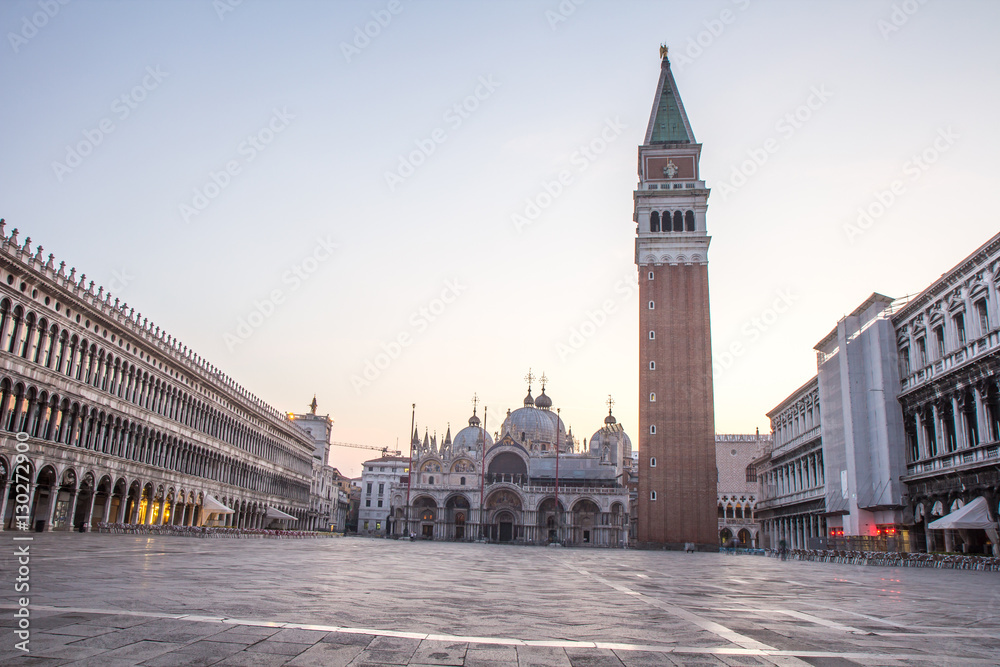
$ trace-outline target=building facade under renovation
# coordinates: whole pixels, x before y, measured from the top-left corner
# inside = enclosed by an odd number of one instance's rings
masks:
[[[892,550],[1000,553],[997,520],[1000,513],[1000,233],[915,296],[895,300],[875,292],[816,345],[818,374],[769,413],[775,442],[756,462],[763,497],[757,514],[764,526],[765,546],[776,547],[782,541],[791,548],[812,548],[831,540]]]

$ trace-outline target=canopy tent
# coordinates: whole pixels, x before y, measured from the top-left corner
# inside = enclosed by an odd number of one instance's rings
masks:
[[[987,501],[981,496],[953,512],[928,524],[930,529],[987,529],[995,526],[995,522],[991,521],[989,517]]]
[[[207,513],[230,514],[234,513],[234,510],[229,508],[209,494],[204,497],[203,506],[206,512]]]
[[[953,512],[928,524],[928,528],[938,530],[967,529],[978,529],[985,530],[993,545],[994,555],[1000,555],[1000,546],[998,536],[997,524],[989,518],[988,502],[981,496]]]
[[[211,495],[207,493],[204,498],[202,506],[203,510],[201,523],[203,525],[212,526],[223,522],[222,517],[227,514],[234,514],[234,510],[227,507]]]
[[[268,507],[265,513],[265,517],[269,519],[280,520],[287,520],[298,521],[297,517],[292,516],[277,509],[273,507]]]

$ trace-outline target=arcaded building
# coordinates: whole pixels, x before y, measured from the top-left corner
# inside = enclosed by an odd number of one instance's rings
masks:
[[[764,527],[764,546],[777,549],[782,540],[788,548],[809,549],[814,539],[847,536],[896,538],[902,533],[903,488],[902,415],[898,401],[899,379],[896,364],[895,336],[890,318],[899,302],[875,292],[836,325],[815,347],[817,354],[817,374],[768,413],[774,438],[773,446],[757,464],[762,498],[758,515]]]
[[[960,541],[968,552],[984,552],[988,536],[983,530],[953,531],[927,530],[927,524],[963,507],[982,495],[995,523],[1000,513],[1000,297],[1000,235],[996,235],[893,314],[901,384],[899,395],[906,439],[899,444],[905,468],[901,478],[906,490],[906,522],[912,527],[914,547],[929,550],[958,550]],[[994,528],[993,543],[997,542]]]
[[[449,427],[443,439],[413,433],[411,473],[392,488],[392,532],[401,536],[411,532],[423,538],[464,541],[484,540],[528,544],[546,544],[556,542],[569,545],[615,547],[627,546],[629,529],[629,492],[626,484],[632,465],[632,442],[609,409],[602,426],[581,444],[566,427],[543,388],[537,398],[532,396],[530,387],[521,407],[507,413],[499,432],[493,437],[485,431],[475,410],[465,426],[452,438]]]
[[[125,303],[32,244],[30,238],[19,241],[17,229],[7,235],[0,220],[0,513],[3,529],[90,530],[99,522],[193,525],[213,524],[245,527],[292,526],[305,517],[309,506],[313,442],[282,413],[271,407]]]
[[[755,473],[759,483],[760,497],[757,507],[757,518],[762,527],[762,538],[758,545],[762,548],[777,549],[783,540],[787,548],[808,548],[810,538],[827,537],[826,472],[823,452],[821,408],[818,376],[815,376],[767,413],[772,429],[772,439],[754,462]]]

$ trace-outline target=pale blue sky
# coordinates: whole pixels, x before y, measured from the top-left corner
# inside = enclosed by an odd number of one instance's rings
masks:
[[[404,2],[366,46],[346,58],[343,47],[390,2],[244,2],[219,16],[227,0],[153,3],[72,1],[34,31],[23,23],[42,11],[37,1],[0,4],[0,90],[5,91],[0,140],[0,215],[55,255],[95,279],[279,409],[302,412],[314,394],[335,420],[333,439],[391,446],[405,440],[414,401],[421,430],[463,426],[476,391],[495,417],[521,404],[527,368],[548,373],[550,394],[577,436],[586,438],[601,425],[607,393],[634,441],[637,435],[637,292],[632,290],[636,148],[645,130],[659,71],[658,44],[670,44],[678,87],[702,150],[702,173],[708,185],[713,342],[717,355],[737,342],[743,350],[716,374],[716,419],[719,432],[768,431],[765,413],[815,372],[814,344],[873,290],[896,296],[920,290],[998,231],[992,199],[996,178],[1000,5],[993,2],[910,2],[893,18],[894,2],[583,2],[563,21],[554,21],[560,2]],[[518,231],[511,219],[563,169],[573,179],[532,224]],[[897,179],[902,193],[864,233],[851,239],[845,229]],[[403,335],[410,343],[368,386],[351,385],[388,342]],[[225,340],[276,289],[281,301],[245,342]],[[413,173],[390,189],[384,174],[428,140],[436,146]],[[182,212],[229,162],[238,170],[202,211]],[[778,149],[738,188],[732,171],[765,145]],[[334,448],[331,461],[353,475],[365,453]],[[450,280],[459,294],[432,322],[419,309],[433,307]],[[101,143],[67,171],[67,148],[99,135]],[[608,127],[613,140],[591,161],[576,153]],[[781,121],[818,91],[807,119],[793,126]],[[583,324],[607,300],[615,310],[593,332]],[[791,306],[772,323],[767,312],[779,294],[790,294]],[[923,171],[906,163],[927,149],[936,160]],[[465,118],[448,111],[479,90]],[[592,336],[566,354],[580,327]],[[330,258],[317,238],[338,246]],[[289,273],[305,262],[306,281]]]

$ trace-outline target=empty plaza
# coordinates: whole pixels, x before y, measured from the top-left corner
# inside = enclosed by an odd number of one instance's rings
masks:
[[[789,561],[754,556],[625,550],[549,548],[350,538],[298,540],[253,540],[87,534],[38,534],[30,544],[30,653],[14,647],[17,565],[10,533],[1,568],[5,577],[2,664],[77,665],[470,665],[794,665],[901,665],[996,664],[1000,649],[1000,575],[987,572],[897,568]]]

